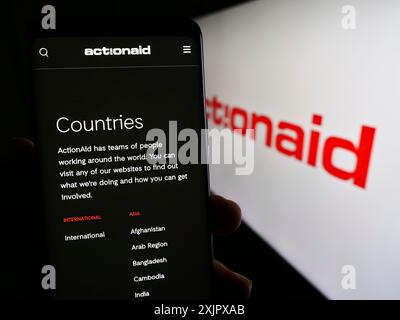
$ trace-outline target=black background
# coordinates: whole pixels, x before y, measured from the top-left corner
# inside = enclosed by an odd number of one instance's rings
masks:
[[[53,4],[57,10],[58,23],[62,23],[62,15],[93,16],[112,15],[119,17],[148,16],[160,15],[196,17],[245,1],[229,0],[185,1],[181,0],[165,1],[160,0],[96,2],[92,1],[37,1],[19,0],[5,3],[2,12],[3,23],[2,38],[4,40],[1,78],[3,91],[2,97],[2,124],[0,128],[0,153],[3,163],[2,180],[6,187],[2,194],[5,211],[2,222],[2,249],[4,260],[10,262],[2,267],[10,275],[5,282],[10,287],[6,291],[8,297],[21,297],[32,298],[31,292],[26,285],[30,283],[37,290],[40,270],[30,267],[28,262],[36,259],[35,246],[43,245],[38,238],[23,238],[35,225],[36,217],[29,214],[29,209],[35,201],[34,193],[28,191],[36,188],[30,182],[31,171],[23,159],[7,156],[9,141],[14,136],[31,136],[31,120],[27,106],[29,100],[27,82],[26,45],[24,41],[24,32],[29,19],[39,17],[41,7],[46,4]],[[241,228],[231,236],[214,239],[215,256],[233,269],[246,275],[253,280],[253,291],[251,299],[279,298],[304,299],[323,299],[322,295],[243,223]],[[8,231],[14,230],[18,226],[17,233]],[[34,231],[40,234],[40,228]],[[19,150],[23,155],[26,150]],[[26,290],[18,289],[25,286]],[[21,256],[21,251],[26,254]]]

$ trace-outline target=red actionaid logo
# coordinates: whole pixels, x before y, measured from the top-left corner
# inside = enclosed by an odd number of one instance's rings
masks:
[[[354,185],[366,189],[367,180],[374,141],[376,129],[369,126],[362,125],[358,142],[355,143],[347,139],[335,136],[327,137],[325,141],[321,141],[320,132],[314,127],[322,127],[323,116],[314,114],[312,117],[312,122],[314,129],[310,130],[309,150],[304,150],[305,130],[298,125],[285,121],[281,121],[275,124],[271,118],[263,114],[250,113],[244,109],[237,106],[231,107],[227,104],[221,102],[216,96],[206,99],[207,113],[207,117],[217,125],[226,127],[234,130],[239,128],[244,136],[247,129],[254,129],[254,138],[264,139],[264,145],[271,148],[274,146],[277,151],[287,156],[292,157],[300,161],[304,161],[309,165],[313,167],[317,167],[317,156],[322,149],[322,167],[330,174],[342,180],[350,180]],[[339,149],[344,150],[353,154],[356,160],[354,169],[350,171],[333,164],[333,157],[334,151]],[[265,137],[258,137],[256,129],[262,126],[265,128]],[[287,148],[288,143],[292,148]],[[291,135],[286,134],[291,131]]]

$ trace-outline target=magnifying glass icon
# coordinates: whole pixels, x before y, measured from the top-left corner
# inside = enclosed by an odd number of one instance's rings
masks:
[[[48,56],[48,52],[47,48],[40,48],[39,50],[39,54],[43,57],[50,57]]]

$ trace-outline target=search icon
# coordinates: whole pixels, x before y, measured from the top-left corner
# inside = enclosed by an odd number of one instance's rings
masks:
[[[39,50],[39,54],[43,57],[49,57],[48,54],[48,50],[45,48],[40,48]]]

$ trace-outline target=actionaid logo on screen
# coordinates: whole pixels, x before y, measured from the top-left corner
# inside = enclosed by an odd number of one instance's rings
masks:
[[[361,125],[359,137],[357,141],[352,141],[343,137],[335,136],[331,136],[324,139],[321,138],[321,132],[323,128],[324,116],[319,114],[314,114],[310,115],[311,122],[310,129],[304,129],[299,125],[286,121],[275,122],[268,115],[249,112],[242,107],[232,106],[222,102],[215,96],[206,100],[207,108],[207,118],[218,126],[223,126],[241,132],[244,136],[248,128],[254,130],[253,139],[262,139],[264,146],[270,148],[274,148],[280,153],[287,156],[304,162],[313,167],[322,168],[331,175],[342,180],[350,181],[356,186],[365,189],[367,185],[367,179],[369,171],[371,155],[373,150],[376,128],[365,125]],[[355,159],[355,165],[353,169],[344,168],[334,163],[333,159],[334,151],[340,150],[352,154]],[[262,136],[256,132],[264,126],[265,136]],[[305,147],[306,139],[309,139],[308,148]],[[322,159],[319,164],[317,160],[319,156]]]

